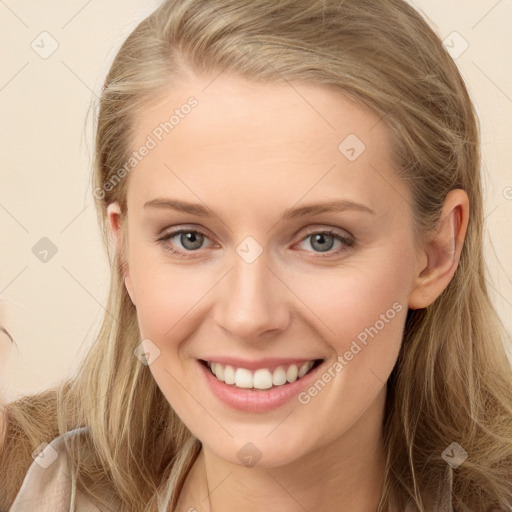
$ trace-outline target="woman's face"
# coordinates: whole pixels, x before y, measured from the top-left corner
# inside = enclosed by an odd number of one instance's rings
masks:
[[[396,175],[391,157],[391,138],[384,122],[332,89],[311,86],[282,84],[262,85],[220,75],[175,88],[136,119],[135,166],[129,171],[126,286],[136,307],[139,325],[153,376],[172,407],[202,443],[225,460],[244,465],[248,454],[268,467],[285,464],[359,429],[363,433],[362,419],[382,420],[386,382],[398,356],[409,299],[419,262],[414,247],[410,190]],[[267,389],[247,389],[220,382],[201,361],[223,361],[222,373],[232,379],[231,362],[239,386],[254,384]],[[323,359],[322,363],[293,384],[275,385],[295,375],[292,364]],[[336,209],[321,206],[337,202]]]

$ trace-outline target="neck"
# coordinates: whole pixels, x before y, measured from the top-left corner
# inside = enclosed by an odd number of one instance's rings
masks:
[[[325,512],[352,512],[357,511],[376,512],[381,496],[385,464],[385,455],[382,431],[382,423],[384,415],[385,395],[384,390],[350,429],[333,441],[285,465],[276,467],[247,467],[234,464],[219,457],[207,447],[203,447],[185,485],[176,510],[182,512],[195,509],[208,512],[232,512],[240,510],[251,512],[265,510],[278,510],[282,512],[301,512],[305,510],[321,510]]]

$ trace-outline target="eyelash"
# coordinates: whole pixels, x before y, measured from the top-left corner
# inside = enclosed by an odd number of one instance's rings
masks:
[[[316,253],[318,258],[327,258],[335,256],[345,252],[350,248],[354,246],[355,240],[352,238],[344,236],[332,230],[326,229],[328,230],[313,231],[309,232],[306,236],[301,239],[299,243],[304,241],[313,235],[319,234],[331,236],[344,244],[344,247],[336,251],[330,250],[325,253]],[[191,233],[198,234],[206,238],[210,238],[206,234],[201,231],[192,229],[177,229],[177,230],[170,232],[159,238],[157,240],[165,250],[175,255],[179,255],[187,259],[189,254],[197,252],[201,249],[185,251],[175,249],[167,243],[169,240],[177,235],[184,233]]]

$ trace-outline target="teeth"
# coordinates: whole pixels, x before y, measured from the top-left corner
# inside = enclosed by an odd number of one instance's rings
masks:
[[[288,369],[286,373],[287,381],[291,383],[298,379],[298,370],[297,365],[293,364]]]
[[[272,378],[273,385],[279,386],[285,384],[287,381],[286,372],[283,366],[279,366],[279,367],[275,369],[273,373]]]
[[[242,388],[253,388],[253,378],[252,374],[249,370],[241,368],[237,368],[235,372],[235,386]],[[218,375],[218,379],[221,380],[221,376],[216,373]]]
[[[220,364],[216,364],[215,370],[215,374],[219,376],[217,377],[221,380],[224,380],[224,369],[222,365]]]
[[[273,375],[269,370],[265,369],[259,369],[255,371],[253,378],[253,387],[257,389],[268,389],[272,387],[273,383]]]
[[[227,365],[229,366],[224,367],[224,373],[223,378],[224,376],[224,382],[229,385],[231,385],[235,384],[235,369],[231,366]],[[218,374],[214,372],[216,376]],[[221,365],[219,364],[219,366],[223,366]]]
[[[235,368],[229,365],[225,366],[219,363],[211,362],[207,363],[213,374],[221,381],[229,385],[234,385],[237,387],[245,389],[268,389],[274,386],[281,386],[287,383],[291,383],[303,377],[311,368],[314,364],[314,361],[308,361],[299,366],[292,364],[286,369],[282,366],[278,366],[273,372],[265,368],[259,369],[253,372],[244,368]]]
[[[304,363],[304,364],[299,367],[301,368],[298,368],[298,378],[302,378],[307,372],[311,367],[313,365],[309,366],[307,365],[310,363]]]

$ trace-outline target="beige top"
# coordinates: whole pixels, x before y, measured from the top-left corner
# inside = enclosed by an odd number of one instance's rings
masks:
[[[68,466],[68,461],[63,437],[77,434],[86,427],[72,430],[63,435],[56,438],[41,451],[29,468],[16,498],[9,512],[72,512],[72,483]],[[91,502],[80,492],[76,491],[74,512],[101,512],[101,510]]]
[[[9,512],[105,512],[90,501],[78,490],[74,493],[68,465],[68,461],[63,437],[75,435],[88,428],[82,427],[70,431],[63,435],[56,438],[41,451],[29,468],[14,502]],[[404,512],[416,512],[417,508],[410,501]],[[72,507],[73,493],[75,501],[75,508]],[[446,511],[451,511],[452,507],[448,507]],[[168,510],[166,506],[161,510]]]

